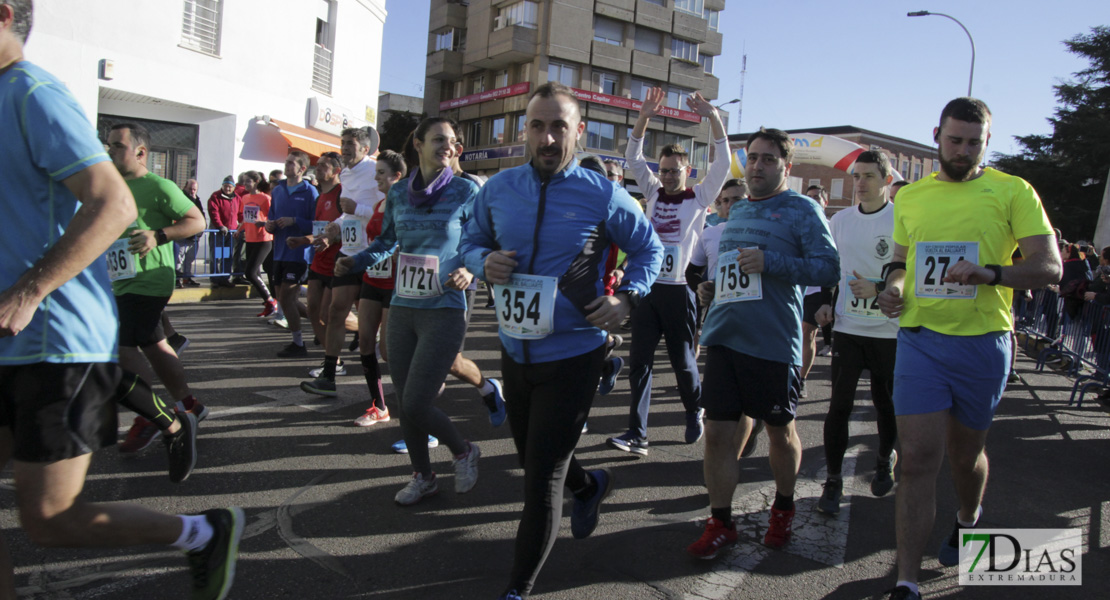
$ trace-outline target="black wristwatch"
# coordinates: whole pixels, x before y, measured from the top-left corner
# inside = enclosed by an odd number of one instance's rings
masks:
[[[161,245],[165,244],[169,242],[168,238],[163,229],[158,229],[155,232],[156,245]]]
[[[639,304],[641,299],[641,295],[637,291],[631,290],[620,290],[615,293],[617,294],[621,294],[625,296],[629,304],[632,309],[636,309]]]
[[[994,277],[987,285],[993,286],[1000,285],[1002,278],[1002,266],[995,264],[988,264],[984,266],[994,272]]]
[[[877,294],[880,294],[885,290],[886,286],[886,282],[887,281],[883,280],[875,283],[876,291]]]

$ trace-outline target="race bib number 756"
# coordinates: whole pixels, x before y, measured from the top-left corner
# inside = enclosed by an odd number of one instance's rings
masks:
[[[757,273],[746,274],[741,271],[739,263],[739,249],[719,254],[716,277],[714,302],[719,304],[762,299],[761,274]]]

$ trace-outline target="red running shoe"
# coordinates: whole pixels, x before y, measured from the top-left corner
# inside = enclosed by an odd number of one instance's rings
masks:
[[[735,544],[739,538],[734,526],[728,526],[711,516],[707,522],[705,531],[699,539],[688,547],[687,551],[691,556],[702,559],[714,559],[721,550]]]
[[[141,416],[136,416],[132,426],[128,432],[126,438],[119,446],[120,453],[136,453],[146,448],[163,434],[153,423]]]
[[[795,514],[795,510],[784,511],[776,509],[772,507],[769,523],[769,528],[764,538],[764,544],[769,547],[777,549],[786,545],[790,540],[792,536],[792,521]]]
[[[277,312],[278,306],[276,300],[270,299],[264,303],[264,308],[262,312],[257,315],[257,317],[267,317]]]

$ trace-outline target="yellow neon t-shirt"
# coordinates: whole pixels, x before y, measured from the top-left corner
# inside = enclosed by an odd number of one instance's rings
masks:
[[[918,297],[918,291],[924,284],[937,282],[943,266],[935,261],[952,247],[951,259],[958,260],[961,251],[980,265],[992,264],[1009,265],[1018,239],[1039,235],[1050,235],[1054,232],[1036,192],[1025,180],[987,167],[980,177],[968,182],[956,183],[937,180],[935,173],[903,189],[894,205],[894,241],[908,248],[906,281],[903,292],[905,307],[900,319],[901,327],[921,326],[949,335],[971,336],[1012,329],[1011,305],[1012,290],[1001,286],[965,286],[965,293],[974,294],[973,298],[960,297],[961,292],[942,288],[941,295],[947,293],[949,297]],[[956,242],[944,248],[936,242]],[[919,268],[919,245],[923,250]]]

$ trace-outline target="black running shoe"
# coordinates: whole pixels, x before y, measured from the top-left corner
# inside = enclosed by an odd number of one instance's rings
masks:
[[[196,416],[188,412],[178,412],[177,416],[182,426],[175,435],[163,434],[163,441],[167,451],[169,466],[169,478],[174,483],[180,483],[187,479],[195,467],[197,456],[196,444],[197,424]]]
[[[232,507],[225,509],[214,509],[202,513],[213,528],[213,537],[203,549],[186,553],[193,578],[192,600],[224,600],[227,596],[234,579],[240,539],[243,531],[245,517],[241,508]]]

